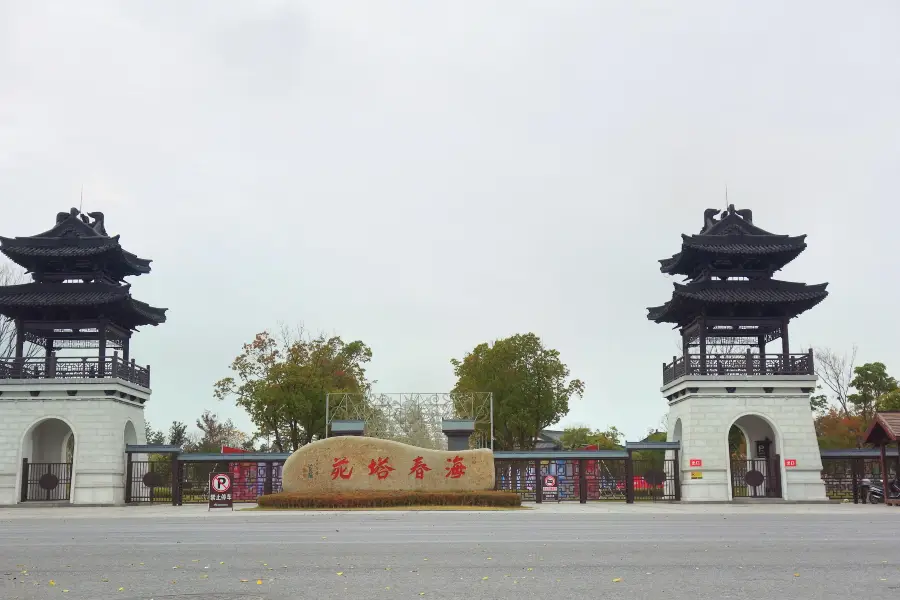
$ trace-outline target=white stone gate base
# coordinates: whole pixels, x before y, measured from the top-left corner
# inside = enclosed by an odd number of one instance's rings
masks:
[[[9,379],[0,381],[0,505],[11,505],[21,502],[23,478],[23,458],[32,463],[66,463],[68,449],[73,450],[69,499],[70,504],[124,505],[125,487],[125,444],[146,444],[143,404],[149,397],[151,390],[117,379]]]
[[[676,380],[661,389],[669,401],[668,426],[668,441],[679,441],[681,445],[679,472],[682,485],[682,500],[688,502],[730,501],[734,499],[728,438],[732,425],[737,425],[746,436],[748,457],[755,456],[756,442],[771,439],[770,455],[779,454],[778,468],[781,476],[781,497],[787,501],[827,501],[824,483],[821,478],[822,463],[809,402],[810,394],[816,384],[816,376],[708,376],[690,375]],[[701,466],[691,466],[691,459],[701,462]]]

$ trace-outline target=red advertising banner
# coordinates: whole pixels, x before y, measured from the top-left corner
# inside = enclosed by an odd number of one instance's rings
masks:
[[[702,467],[702,459],[691,458],[689,462],[689,466],[692,467]]]
[[[797,463],[796,459],[785,459],[784,462],[786,468],[796,467]]]

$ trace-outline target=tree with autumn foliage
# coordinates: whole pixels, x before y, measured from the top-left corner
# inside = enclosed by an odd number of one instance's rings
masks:
[[[479,344],[461,360],[451,360],[457,380],[453,391],[458,393],[493,392],[494,448],[500,450],[533,449],[541,430],[557,422],[568,413],[570,397],[583,395],[584,383],[578,379],[570,379],[570,370],[560,359],[560,353],[554,349],[546,348],[538,336],[532,333],[515,335],[489,343]]]
[[[371,360],[372,350],[361,341],[345,342],[338,336],[309,336],[300,331],[293,333],[286,330],[278,338],[265,331],[257,334],[252,342],[246,344],[231,365],[234,376],[224,378],[215,384],[215,394],[220,400],[233,397],[238,405],[245,409],[258,429],[258,435],[274,438],[273,449],[277,451],[293,450],[325,436],[326,416],[326,394],[337,392],[360,394],[369,391],[370,383],[366,380],[364,365]]]
[[[815,426],[820,448],[829,449],[856,448],[862,445],[862,437],[876,411],[900,410],[900,383],[888,373],[886,365],[880,362],[873,362],[855,365],[856,347],[851,353],[842,355],[829,349],[816,350],[817,372],[825,387],[819,389],[820,393],[811,397],[811,408],[815,415]]]
[[[842,410],[832,407],[815,418],[815,428],[820,449],[826,450],[831,449],[844,449],[861,447],[862,437],[866,429],[866,422],[862,416],[857,414],[845,415]]]

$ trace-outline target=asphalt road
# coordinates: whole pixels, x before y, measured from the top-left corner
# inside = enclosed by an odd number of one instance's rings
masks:
[[[455,599],[606,598],[724,599],[887,598],[900,595],[900,511],[879,507],[834,506],[829,510],[803,511],[784,507],[738,510],[728,507],[703,509],[623,507],[608,511],[573,508],[516,512],[342,513],[223,513],[211,516],[186,506],[155,514],[68,518],[63,509],[45,509],[48,517],[17,518],[15,509],[0,515],[0,599],[193,599],[197,600],[433,598]]]

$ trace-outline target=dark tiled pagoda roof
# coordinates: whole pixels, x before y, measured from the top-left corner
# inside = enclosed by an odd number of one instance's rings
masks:
[[[34,283],[0,287],[0,314],[15,319],[42,319],[49,313],[56,311],[65,319],[91,319],[106,317],[129,329],[144,325],[157,325],[166,321],[166,309],[153,307],[131,297],[130,286],[104,282],[80,283]]]
[[[84,215],[74,208],[67,212],[58,213],[56,225],[51,229],[33,236],[10,238],[0,237],[0,251],[16,263],[31,272],[78,272],[102,270],[117,281],[129,275],[139,275],[151,272],[150,260],[140,258],[122,248],[119,242],[119,236],[109,236],[105,230],[103,213],[95,212]]]
[[[682,235],[682,251],[669,258],[660,260],[660,270],[666,274],[693,276],[700,269],[720,261],[749,260],[772,270],[778,270],[798,256],[806,248],[805,235],[797,236],[775,235],[752,224],[752,212],[748,210],[735,210],[732,204],[723,214],[721,219],[715,219],[718,209],[708,209],[704,215],[704,226],[700,233],[695,235]]]
[[[813,307],[827,297],[826,284],[810,285],[769,279],[752,281],[730,281],[710,280],[693,282],[686,284],[674,284],[673,298],[661,306],[648,308],[648,318],[658,323],[668,322],[684,326],[705,309],[707,316],[715,316],[720,313],[724,316],[785,316],[792,318]]]

